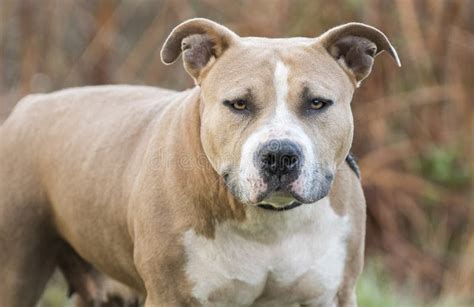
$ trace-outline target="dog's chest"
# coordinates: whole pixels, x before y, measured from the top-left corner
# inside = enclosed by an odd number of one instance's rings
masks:
[[[326,305],[331,305],[342,280],[346,256],[346,239],[349,228],[348,217],[341,217],[335,214],[326,199],[317,203],[283,213],[258,209],[243,225],[239,225],[227,222],[217,226],[215,238],[210,239],[197,235],[191,230],[186,233],[184,239],[187,258],[186,273],[193,286],[193,296],[205,306],[248,306],[252,305],[285,306],[296,303],[316,303]]]

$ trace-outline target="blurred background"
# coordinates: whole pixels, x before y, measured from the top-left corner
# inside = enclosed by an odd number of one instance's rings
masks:
[[[350,21],[359,21],[378,27],[388,35],[400,55],[402,67],[398,69],[389,56],[383,55],[378,57],[372,74],[355,94],[353,105],[355,120],[355,137],[353,150],[360,164],[368,207],[366,267],[358,287],[360,306],[474,306],[474,234],[473,161],[474,27],[474,1],[463,0],[334,0],[330,1],[302,0],[245,1],[191,0],[0,0],[0,122],[5,119],[18,100],[27,93],[48,92],[67,87],[115,83],[144,84],[181,90],[194,85],[180,63],[170,66],[161,64],[159,53],[161,45],[172,28],[185,19],[193,17],[207,17],[224,24],[241,35],[277,37],[300,36],[316,36],[333,26]],[[55,274],[40,306],[68,306],[72,303],[66,297],[66,288],[60,276]]]

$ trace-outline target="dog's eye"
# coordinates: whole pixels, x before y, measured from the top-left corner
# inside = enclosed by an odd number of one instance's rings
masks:
[[[225,104],[233,108],[234,110],[239,111],[243,111],[248,109],[247,106],[247,101],[243,99],[238,99],[230,101],[228,100],[227,100],[224,102]]]
[[[232,107],[237,110],[245,110],[247,108],[247,104],[245,100],[240,99],[240,100],[235,101],[232,103]]]
[[[317,99],[315,99],[311,101],[311,108],[314,109],[318,110],[323,108],[325,105],[326,104],[322,101]]]
[[[315,98],[311,100],[310,105],[311,109],[316,110],[320,110],[332,104],[332,102],[333,101],[320,98]]]

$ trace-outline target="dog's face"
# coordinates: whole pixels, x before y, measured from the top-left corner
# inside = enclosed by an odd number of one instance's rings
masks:
[[[343,162],[350,148],[353,135],[353,123],[350,103],[354,89],[370,72],[374,56],[382,50],[388,50],[398,62],[395,52],[384,35],[376,29],[360,24],[351,24],[333,29],[318,38],[269,39],[265,38],[240,38],[229,30],[208,20],[194,19],[177,27],[169,37],[162,51],[163,60],[167,63],[174,61],[181,50],[186,69],[201,87],[201,139],[203,148],[212,166],[225,180],[232,193],[242,202],[248,204],[268,203],[276,207],[287,205],[295,200],[304,203],[312,203],[326,196],[330,189],[338,165]],[[181,49],[177,51],[177,41]]]
[[[352,117],[350,105],[353,87],[347,75],[326,51],[311,46],[311,40],[297,40],[241,39],[240,44],[232,47],[217,61],[202,83],[202,97],[203,103],[201,139],[205,152],[218,173],[224,176],[229,187],[242,202],[254,204],[264,201],[277,205],[285,205],[293,199],[307,204],[326,196],[331,185],[337,165],[343,161],[349,150],[352,139]]]

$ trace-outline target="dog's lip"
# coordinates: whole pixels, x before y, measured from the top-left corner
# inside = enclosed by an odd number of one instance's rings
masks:
[[[287,206],[291,204],[291,202],[296,201],[302,204],[311,204],[316,202],[328,194],[323,195],[319,195],[316,199],[305,199],[300,195],[286,188],[282,188],[278,190],[276,189],[271,189],[266,191],[257,197],[257,201],[253,204],[257,205],[262,204],[266,204],[271,205],[275,207],[282,207]],[[280,204],[275,205],[272,201],[268,201],[273,197],[282,198],[287,198],[288,200],[287,202],[283,202],[279,205]]]
[[[270,209],[278,211],[284,211],[292,209],[300,206],[304,204],[296,200],[294,200],[283,206],[276,206],[273,204],[272,204],[265,202],[258,203],[257,206],[262,208],[265,209]]]
[[[290,192],[285,189],[277,189],[267,193],[266,192],[264,196],[258,197],[260,198],[256,205],[268,205],[272,206],[276,208],[280,207],[284,207],[288,206],[295,201],[301,203],[301,202],[296,199],[293,195],[294,194]]]
[[[304,204],[296,200],[293,200],[289,202],[284,205],[280,206],[274,206],[276,205],[269,202],[263,201],[258,203],[257,205],[269,205],[275,207],[283,207],[291,205],[296,203],[300,204]]]

